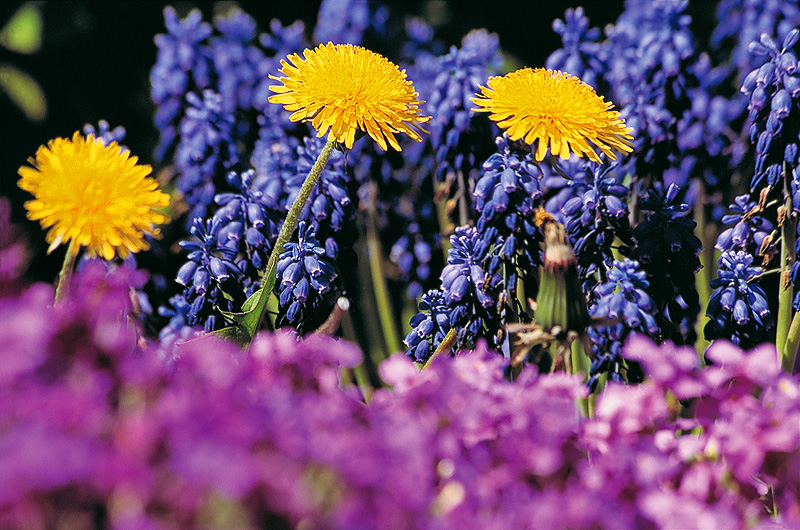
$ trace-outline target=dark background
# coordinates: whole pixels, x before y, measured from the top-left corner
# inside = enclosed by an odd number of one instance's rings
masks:
[[[30,279],[50,281],[58,270],[63,252],[57,251],[43,260],[44,233],[36,224],[25,221],[22,202],[30,197],[16,187],[17,169],[43,144],[57,136],[68,137],[85,124],[105,119],[113,126],[122,125],[128,130],[125,143],[141,162],[159,168],[151,156],[158,137],[152,119],[154,108],[149,96],[149,71],[156,59],[155,34],[165,32],[163,17],[164,2],[41,2],[44,19],[42,48],[33,55],[22,55],[0,48],[0,63],[9,63],[33,76],[45,92],[48,105],[48,116],[42,123],[31,123],[0,91],[0,194],[12,200],[12,220],[21,224],[29,237],[35,261],[28,273]],[[560,38],[550,29],[554,18],[563,18],[565,8],[580,5],[579,0],[433,1],[428,0],[402,1],[385,1],[395,16],[434,16],[440,21],[435,36],[448,44],[457,44],[470,29],[484,27],[499,34],[502,48],[525,66],[543,66],[547,55],[560,46]],[[257,20],[259,31],[265,31],[272,17],[286,25],[299,18],[305,21],[308,36],[313,30],[320,1],[304,0],[238,1],[243,9]],[[583,6],[593,25],[601,27],[614,21],[622,11],[624,0],[591,0]],[[205,20],[210,21],[220,5],[210,2],[173,2],[182,17],[193,7],[201,8]],[[0,6],[0,26],[4,25],[22,2],[2,2]]]

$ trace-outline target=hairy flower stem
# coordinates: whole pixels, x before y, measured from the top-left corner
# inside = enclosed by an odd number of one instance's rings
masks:
[[[289,241],[299,221],[299,217],[320,177],[321,173],[328,161],[334,148],[335,142],[328,141],[322,149],[304,182],[297,196],[288,213],[268,260],[262,279],[262,288],[266,283],[277,265],[280,254],[284,251],[284,247]],[[256,329],[260,329],[267,309],[266,303],[259,316]],[[271,293],[264,293],[266,297]]]
[[[784,209],[783,216],[779,215],[779,223],[781,230],[781,243],[780,266],[781,275],[779,285],[776,343],[779,363],[785,368],[791,369],[796,351],[789,351],[787,340],[792,319],[792,305],[793,301],[790,274],[792,265],[795,242],[796,219],[793,214],[792,194],[790,180],[790,174],[787,164],[784,162],[783,173],[783,183]]]
[[[66,253],[60,273],[59,273],[54,302],[56,304],[60,303],[67,295],[73,272],[74,272],[77,255],[77,253],[72,251],[70,246],[68,244]]]

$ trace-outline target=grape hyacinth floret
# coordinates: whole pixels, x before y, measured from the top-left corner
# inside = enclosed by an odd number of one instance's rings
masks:
[[[710,319],[705,328],[706,339],[727,338],[741,347],[752,347],[767,340],[767,333],[774,325],[774,320],[768,305],[766,293],[757,282],[763,271],[761,267],[753,266],[753,257],[744,251],[724,251],[718,262],[719,268],[718,277],[712,281],[711,286],[716,289],[709,300],[707,314]]]
[[[227,248],[236,249],[244,258],[238,262],[241,272],[253,277],[261,270],[266,263],[272,244],[277,237],[279,229],[279,212],[268,207],[269,201],[264,199],[264,194],[254,186],[255,171],[251,169],[242,173],[229,172],[226,178],[228,184],[238,191],[218,193],[213,200],[220,207],[213,213],[213,219],[217,220],[220,226],[218,236],[221,245]]]
[[[212,34],[211,25],[203,21],[200,10],[193,10],[182,21],[173,7],[169,6],[164,9],[164,17],[167,33],[156,35],[154,40],[158,49],[157,60],[150,74],[151,96],[157,107],[155,122],[161,136],[156,152],[156,158],[162,158],[174,142],[179,132],[179,124],[184,112],[184,97],[188,92],[207,88],[211,81],[211,67],[208,55],[202,43]]]
[[[205,90],[201,96],[191,92],[186,95],[189,106],[180,124],[180,138],[175,155],[175,166],[179,173],[176,186],[185,195],[187,203],[191,209],[189,218],[204,217],[217,191],[214,178],[220,171],[226,173],[239,162],[234,137],[235,118],[232,114],[224,111],[222,97],[211,90]]]
[[[568,181],[569,198],[561,197],[565,201],[560,209],[565,218],[567,233],[578,260],[578,268],[581,279],[585,281],[598,270],[602,270],[613,261],[612,246],[616,237],[626,241],[630,236],[629,213],[627,202],[630,191],[622,182],[618,164],[606,166],[590,162],[578,164],[576,171],[571,173],[572,180]]]
[[[469,32],[462,40],[461,48],[452,47],[448,54],[439,58],[438,74],[433,82],[432,92],[427,99],[427,112],[432,116],[429,141],[434,153],[436,165],[435,174],[438,180],[444,180],[449,173],[461,172],[467,179],[477,180],[475,173],[482,158],[488,155],[483,147],[496,133],[496,128],[487,120],[471,112],[473,105],[469,100],[489,76],[499,70],[501,61],[498,36],[483,29]]]
[[[605,69],[603,56],[604,46],[598,42],[600,35],[600,29],[596,27],[589,27],[590,23],[582,7],[566,9],[564,20],[558,19],[554,20],[552,26],[553,31],[561,37],[562,47],[549,55],[545,64],[548,69],[564,71],[578,77],[591,86],[598,87]]]
[[[492,248],[500,237],[504,243],[495,253],[508,267],[506,282],[512,292],[516,290],[517,270],[525,273],[541,263],[540,250],[541,234],[534,224],[535,211],[541,204],[542,195],[540,180],[543,172],[534,161],[529,150],[522,149],[521,144],[510,141],[506,133],[495,140],[498,150],[483,163],[481,176],[476,183],[473,194],[475,210],[481,215],[476,224],[484,244]]]
[[[459,329],[458,344],[463,345],[474,344],[479,337],[488,338],[490,343],[495,343],[501,316],[498,309],[499,293],[503,287],[503,279],[497,274],[486,273],[484,266],[490,246],[484,241],[480,232],[473,227],[457,227],[450,239],[451,247],[448,254],[448,264],[444,268],[441,275],[442,287],[445,303],[451,308],[450,319],[451,327]]]
[[[196,217],[190,227],[190,232],[195,239],[180,241],[181,248],[188,251],[187,262],[179,269],[176,280],[184,287],[183,296],[192,306],[187,315],[187,321],[189,325],[203,324],[206,332],[220,328],[222,311],[232,312],[238,309],[243,301],[244,291],[239,284],[242,274],[236,263],[238,241],[220,241],[219,236],[222,225],[220,220],[215,218],[205,221]]]
[[[335,303],[337,291],[336,280],[338,274],[326,251],[317,240],[313,226],[301,220],[297,228],[298,240],[286,244],[278,262],[276,272],[277,276],[274,289],[279,301],[279,309],[276,321],[276,326],[291,325],[302,335],[317,328],[325,319]]]
[[[419,312],[409,321],[412,328],[405,337],[404,342],[408,349],[406,354],[414,361],[420,363],[426,362],[430,356],[443,341],[447,333],[451,328],[449,315],[451,310],[446,303],[444,293],[439,289],[432,289],[422,295],[418,305]]]
[[[420,304],[420,311],[411,321],[414,328],[406,337],[406,344],[409,348],[407,354],[420,362],[426,362],[442,340],[435,340],[440,330],[457,329],[456,345],[459,349],[473,347],[478,339],[484,338],[492,345],[496,345],[500,339],[500,327],[502,320],[500,294],[504,287],[503,278],[496,272],[489,272],[491,258],[490,245],[484,241],[480,232],[475,227],[459,226],[450,238],[451,247],[448,253],[448,263],[441,272],[441,289],[427,292],[425,307]],[[447,328],[439,321],[445,314],[449,320]],[[424,340],[433,332],[433,340]]]
[[[694,323],[700,308],[699,298],[695,285],[695,275],[701,267],[699,256],[702,246],[701,241],[694,235],[695,221],[683,215],[688,209],[688,205],[678,200],[679,188],[673,184],[666,190],[656,185],[640,203],[641,210],[648,212],[647,218],[636,226],[631,233],[636,245],[630,250],[630,258],[639,262],[643,270],[647,273],[650,284],[648,291],[658,310],[658,322],[662,339],[672,340],[680,344],[694,341]]]
[[[797,157],[792,155],[798,150],[800,127],[796,116],[800,115],[800,70],[796,54],[792,50],[800,38],[800,29],[795,28],[786,35],[781,49],[769,35],[763,33],[759,39],[751,44],[750,49],[754,55],[762,56],[768,59],[764,64],[750,72],[743,81],[741,89],[742,93],[749,96],[748,115],[751,122],[749,133],[750,139],[755,146],[755,169],[750,184],[751,191],[760,189],[763,181],[770,187],[777,186],[786,166],[789,172],[798,167]]]
[[[656,307],[646,290],[649,286],[645,272],[640,270],[638,262],[632,260],[614,261],[612,266],[606,274],[607,280],[599,284],[592,290],[589,311],[590,317],[610,321],[606,325],[589,328],[589,334],[593,344],[593,357],[589,372],[588,386],[594,391],[601,374],[607,373],[612,381],[623,382],[633,382],[626,363],[622,357],[622,347],[631,335],[637,333],[652,337],[657,337],[659,328],[653,316]]]
[[[717,238],[715,248],[721,251],[737,250],[744,251],[754,256],[760,254],[762,245],[774,229],[774,225],[766,218],[759,214],[760,210],[757,202],[750,200],[750,195],[742,195],[734,198],[734,203],[729,206],[730,213],[722,217],[721,222],[729,227],[721,232]]]
[[[103,143],[107,145],[113,142],[120,144],[121,152],[129,151],[126,147],[121,145],[121,142],[125,139],[126,133],[126,129],[122,126],[118,126],[112,129],[107,121],[100,119],[96,128],[93,124],[88,123],[84,125],[83,132],[85,136],[93,135],[96,138],[100,139]]]

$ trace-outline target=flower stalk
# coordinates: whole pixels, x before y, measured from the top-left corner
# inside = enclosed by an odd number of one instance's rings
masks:
[[[793,214],[792,194],[789,168],[784,161],[783,172],[783,189],[784,203],[779,214],[779,223],[781,234],[780,268],[781,274],[779,283],[778,304],[778,312],[776,322],[776,344],[779,362],[787,371],[791,371],[794,360],[796,349],[792,350],[788,340],[790,328],[792,321],[792,284],[790,278],[791,270],[794,259],[796,220]]]
[[[77,252],[73,251],[72,245],[68,245],[62,266],[58,278],[55,296],[54,303],[58,304],[64,300],[69,290],[69,285],[74,271],[77,258]]]
[[[289,211],[270,255],[262,277],[262,287],[266,288],[270,278],[274,276],[274,272],[280,255],[283,251],[284,245],[288,243],[299,221],[299,217],[319,179],[321,174],[329,159],[334,148],[334,142],[328,141],[320,152]],[[263,303],[255,327],[255,331],[260,328],[267,311],[267,305]],[[269,296],[268,292],[261,296]]]

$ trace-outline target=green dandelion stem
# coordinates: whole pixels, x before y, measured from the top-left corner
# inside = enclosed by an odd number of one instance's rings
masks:
[[[276,268],[279,257],[283,251],[286,243],[288,243],[299,221],[299,217],[319,179],[321,174],[329,159],[334,148],[334,142],[328,141],[322,149],[304,182],[297,196],[288,213],[268,260],[262,280],[262,287],[266,287],[266,284]],[[257,321],[255,329],[259,329],[266,313],[267,306],[264,304]],[[269,296],[270,293],[264,293],[263,296]]]
[[[792,285],[790,279],[790,271],[792,266],[795,241],[796,220],[793,214],[793,207],[789,171],[786,163],[784,163],[783,172],[784,217],[781,226],[781,243],[780,264],[781,276],[779,281],[778,310],[776,321],[776,343],[779,363],[786,368],[790,358],[794,359],[795,351],[789,351],[787,341],[790,325],[792,321]]]
[[[54,302],[56,304],[60,303],[66,296],[68,292],[77,257],[77,252],[72,252],[72,245],[67,245],[67,250],[60,273],[59,273]]]

